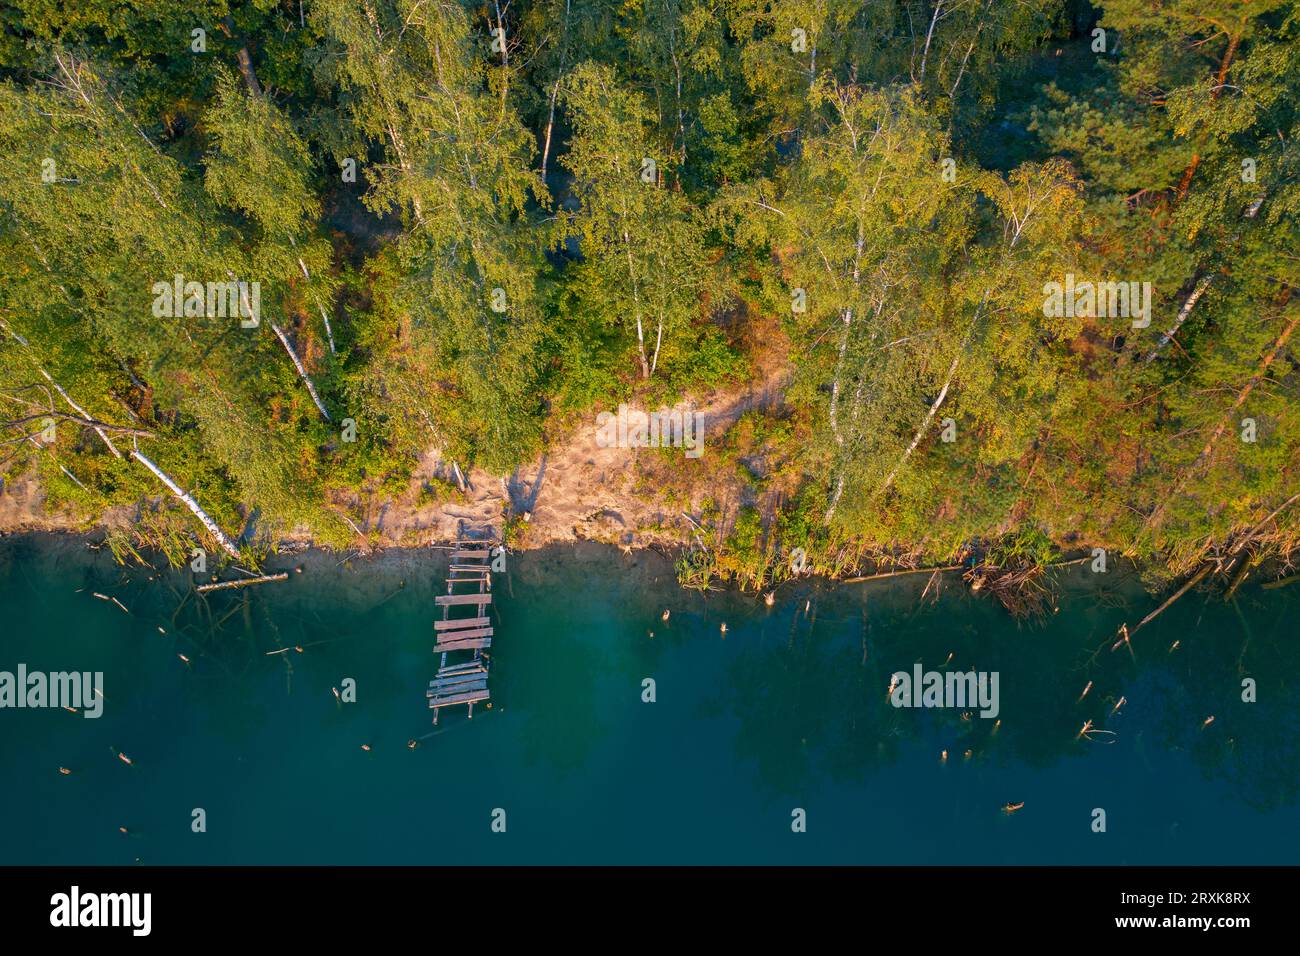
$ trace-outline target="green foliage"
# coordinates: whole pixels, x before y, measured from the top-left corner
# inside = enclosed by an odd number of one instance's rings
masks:
[[[318,214],[318,204],[311,191],[309,181],[311,157],[288,119],[266,99],[248,94],[229,70],[219,72],[215,100],[203,118],[213,145],[205,166],[205,187],[217,203],[239,211],[258,224],[266,235],[274,236],[297,233]]]
[[[51,506],[88,523],[111,508],[139,515],[135,538],[110,543],[126,560],[141,543],[180,556],[191,539],[214,545],[189,507],[130,456],[144,451],[233,539],[249,532],[254,551],[299,527],[334,545],[352,540],[346,507],[377,498],[446,499],[451,486],[413,492],[411,475],[430,459],[503,476],[534,463],[549,444],[620,401],[657,405],[763,394],[780,406],[708,438],[717,468],[680,469],[662,490],[679,512],[712,497],[700,519],[713,537],[681,559],[685,580],[759,587],[787,577],[790,550],[804,548],[812,572],[838,574],[867,559],[944,561],[973,547],[1008,565],[1043,564],[1067,549],[1102,544],[1182,569],[1250,532],[1260,548],[1286,552],[1300,542],[1300,425],[1295,414],[1300,190],[1300,18],[1288,0],[1102,0],[1096,10],[1062,0],[624,0],[529,0],[499,6],[446,0],[320,0],[307,4],[16,0],[0,16],[0,476],[36,475]],[[257,281],[262,321],[244,328],[236,316],[155,314],[155,283]],[[1065,278],[1151,283],[1151,319],[1045,311],[1045,288]],[[58,416],[54,441],[32,440],[47,416]]]
[[[689,342],[689,330],[697,314],[703,283],[703,226],[700,215],[679,191],[668,189],[660,179],[672,168],[669,148],[650,131],[651,114],[643,98],[623,88],[611,68],[586,63],[573,71],[564,96],[575,130],[563,162],[574,178],[573,192],[580,208],[568,217],[571,230],[580,240],[582,261],[572,267],[583,275],[577,288],[597,300],[608,314],[622,317],[634,339],[641,378],[649,379],[660,365]]]
[[[1045,567],[1059,557],[1059,552],[1050,537],[1041,529],[1035,526],[1028,525],[994,542],[985,556],[985,562],[1003,567],[1020,568],[1027,566]]]

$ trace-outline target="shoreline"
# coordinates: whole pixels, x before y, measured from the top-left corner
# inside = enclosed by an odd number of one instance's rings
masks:
[[[617,544],[588,539],[549,541],[519,548],[507,547],[507,576],[523,563],[532,578],[557,561],[591,566],[593,574],[612,573],[650,576],[655,586],[668,578],[677,589],[703,594],[727,595],[744,600],[763,601],[765,590],[783,600],[780,593],[796,586],[824,591],[860,584],[908,587],[936,594],[952,584],[937,587],[924,575],[947,576],[961,571],[961,566],[886,569],[867,574],[839,577],[830,574],[808,573],[771,583],[764,589],[748,589],[728,580],[703,589],[684,585],[675,573],[675,557],[689,547],[686,543],[670,546],[657,542],[625,548]],[[451,542],[438,542],[417,546],[394,545],[366,550],[340,550],[307,542],[268,553],[257,574],[289,573],[288,584],[300,574],[311,577],[337,569],[388,578],[400,574],[427,573],[432,579],[442,572]],[[1046,567],[1061,572],[1054,581],[1063,594],[1084,591],[1109,583],[1134,585],[1131,601],[1152,595],[1142,583],[1142,565],[1123,558],[1103,576],[1087,574],[1087,557],[1060,560]],[[57,557],[73,554],[88,557],[103,549],[102,531],[32,529],[0,532],[0,551],[23,540]],[[202,579],[181,567],[170,567],[161,552],[146,552],[148,557],[164,559],[160,564],[123,564],[109,555],[105,558],[130,572],[148,571],[192,577],[195,582],[240,580],[229,573],[235,567],[246,574],[254,573],[233,563],[211,568]],[[990,597],[962,580],[961,590],[972,598]]]

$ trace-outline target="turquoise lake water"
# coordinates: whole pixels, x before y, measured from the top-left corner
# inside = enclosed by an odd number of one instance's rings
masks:
[[[398,552],[371,559],[314,554],[271,564],[305,569],[287,582],[194,599],[189,573],[123,569],[79,539],[21,536],[0,540],[0,669],[103,671],[105,707],[98,721],[56,709],[0,710],[0,863],[22,864],[963,863],[1181,864],[1294,863],[1300,860],[1300,588],[1242,588],[1233,604],[1210,592],[1189,594],[1134,638],[1134,655],[1109,649],[1120,622],[1135,622],[1156,605],[1130,570],[1094,575],[1083,565],[1061,571],[1059,611],[1040,625],[1019,625],[989,599],[970,595],[955,574],[921,602],[927,576],[836,586],[811,581],[782,587],[772,608],[751,594],[682,592],[663,557],[587,545],[510,556],[509,572],[495,580],[492,710],[448,710],[435,729],[423,695],[436,668],[431,629],[447,551]],[[936,670],[947,668],[999,673],[1000,723],[952,710],[897,709],[886,699],[890,673],[915,665]],[[358,702],[340,705],[330,689],[354,678]],[[1087,718],[1116,736],[1076,737]],[[1242,679],[1256,681],[1257,702],[1242,702]],[[1106,833],[1092,832],[1093,809],[1106,810]],[[191,831],[193,809],[206,811],[206,833]],[[806,812],[806,833],[791,831],[794,809]],[[656,702],[642,702],[644,679],[655,680]],[[496,809],[505,810],[506,832],[491,830]],[[116,596],[130,613],[92,595]]]

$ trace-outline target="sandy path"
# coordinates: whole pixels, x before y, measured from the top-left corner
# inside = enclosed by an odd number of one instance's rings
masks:
[[[680,516],[680,507],[670,510],[651,492],[639,488],[635,456],[661,454],[653,449],[601,448],[597,441],[595,412],[587,423],[555,441],[547,452],[507,479],[476,468],[467,476],[471,486],[466,499],[422,507],[413,504],[421,483],[434,475],[450,478],[450,463],[442,461],[436,449],[428,450],[415,473],[412,492],[393,504],[384,515],[381,531],[384,543],[413,545],[454,539],[463,525],[490,526],[500,536],[507,508],[517,516],[528,515],[523,547],[537,547],[554,542],[593,540],[640,547],[656,541],[680,541],[690,536],[689,524]],[[676,409],[703,412],[705,428],[704,457],[711,446],[748,408],[779,401],[786,370],[775,367],[763,380],[738,390],[717,393],[705,404],[680,403]]]
[[[416,547],[455,539],[465,526],[491,527],[500,538],[507,512],[528,519],[513,541],[526,548],[577,540],[592,540],[634,547],[689,540],[690,524],[682,518],[683,501],[668,506],[646,483],[644,469],[637,467],[637,455],[661,455],[656,449],[599,448],[596,437],[596,413],[592,411],[583,424],[552,441],[548,452],[506,478],[476,468],[469,473],[467,495],[440,502],[422,503],[422,487],[434,476],[451,481],[451,462],[442,460],[437,448],[427,450],[414,471],[408,490],[394,501],[358,495],[337,503],[359,532],[357,547]],[[680,403],[677,409],[704,413],[705,440],[698,487],[692,482],[690,508],[694,509],[704,497],[738,499],[737,480],[708,467],[710,449],[748,408],[779,405],[788,371],[780,343],[772,341],[757,364],[755,379],[738,388],[713,393],[704,404]],[[0,495],[0,533],[28,531],[80,531],[128,524],[135,508],[121,508],[93,523],[69,513],[48,513],[40,483],[31,475],[10,481]],[[307,529],[298,529],[281,537],[280,544],[297,549],[312,543]]]

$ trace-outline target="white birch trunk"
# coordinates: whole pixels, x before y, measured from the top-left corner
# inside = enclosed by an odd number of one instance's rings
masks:
[[[923,82],[925,77],[929,49],[930,49],[932,37],[944,0],[939,0],[935,8],[927,33],[918,82]]]
[[[37,370],[56,391],[65,402],[84,419],[92,419],[91,415],[71,398],[68,394],[49,374],[43,367],[37,364]],[[98,426],[92,426],[94,430],[104,442],[114,456],[122,459],[122,455],[103,429]],[[0,322],[0,326],[4,327],[17,342],[30,351],[30,345],[25,338],[15,331],[6,323]]]
[[[1190,315],[1198,301],[1213,280],[1213,275],[1208,275],[1201,279],[1181,307],[1175,322],[1171,328],[1164,333],[1157,344],[1144,360],[1144,364],[1149,364],[1156,358],[1159,353],[1173,338]]]
[[[852,309],[845,309],[842,318],[844,329],[839,346],[835,373],[833,379],[828,415],[830,427],[834,438],[838,444],[843,444],[843,439],[838,426],[838,409],[840,390],[840,376],[847,347],[850,327],[852,320]]]
[[[567,61],[567,45],[571,6],[571,0],[566,0],[564,24],[563,28],[560,65],[550,98],[549,109],[541,167],[543,182],[545,182],[552,138],[558,94]]]
[[[268,323],[291,359],[301,379],[304,383],[315,405],[322,416],[327,421],[332,421],[320,398],[316,389],[305,367],[285,333],[277,324],[268,320]],[[251,303],[247,299],[246,287],[240,285],[240,294],[245,313],[252,315]],[[237,281],[233,273],[227,272],[228,276],[233,280]]]
[[[936,414],[944,401],[954,379],[960,360],[975,331],[987,300],[991,294],[993,288],[987,288],[984,293],[968,331],[950,366],[946,379],[937,398],[931,406],[925,419],[914,435],[913,439],[900,460],[887,477],[879,493],[883,495],[891,486],[897,474],[918,446],[932,423]],[[1012,247],[1020,234],[1018,229]]]
[[[644,332],[639,295],[639,290],[631,250],[630,236],[624,228],[623,237],[629,272],[629,278],[634,299],[636,326],[642,377],[648,379],[651,373],[645,346]],[[626,207],[623,214],[626,218]]]
[[[239,551],[231,540],[216,523],[189,494],[185,492],[165,473],[149,459],[137,450],[133,450],[130,455],[142,464],[158,478],[172,493],[188,507],[227,554],[236,559],[240,557]]]
[[[658,321],[656,344],[650,369],[650,374],[653,375],[657,367],[657,360],[660,353],[662,339],[663,323],[662,318]]]
[[[317,298],[316,303],[320,311],[326,333],[329,348],[332,355],[336,354],[335,344],[332,334],[332,328],[327,314],[322,303]],[[306,279],[310,284],[311,278],[309,272],[301,256],[297,256],[297,261]],[[296,250],[296,243],[290,235],[290,243]]]
[[[293,362],[301,379],[304,383],[315,405],[322,416],[327,422],[332,420],[324,406],[303,364],[284,331],[275,322],[270,322],[270,327],[279,339],[284,348]]]
[[[824,519],[824,524],[829,525],[833,518],[842,495],[844,487],[845,481],[843,474],[841,474],[837,481],[835,490],[831,498],[827,512]]]
[[[933,402],[925,419],[914,435],[913,439],[900,460],[887,477],[881,489],[881,493],[887,492],[895,479],[898,472],[905,464],[922,440],[932,423],[938,411],[945,399],[955,375],[961,355],[960,350],[951,363],[947,377],[936,400]]]

